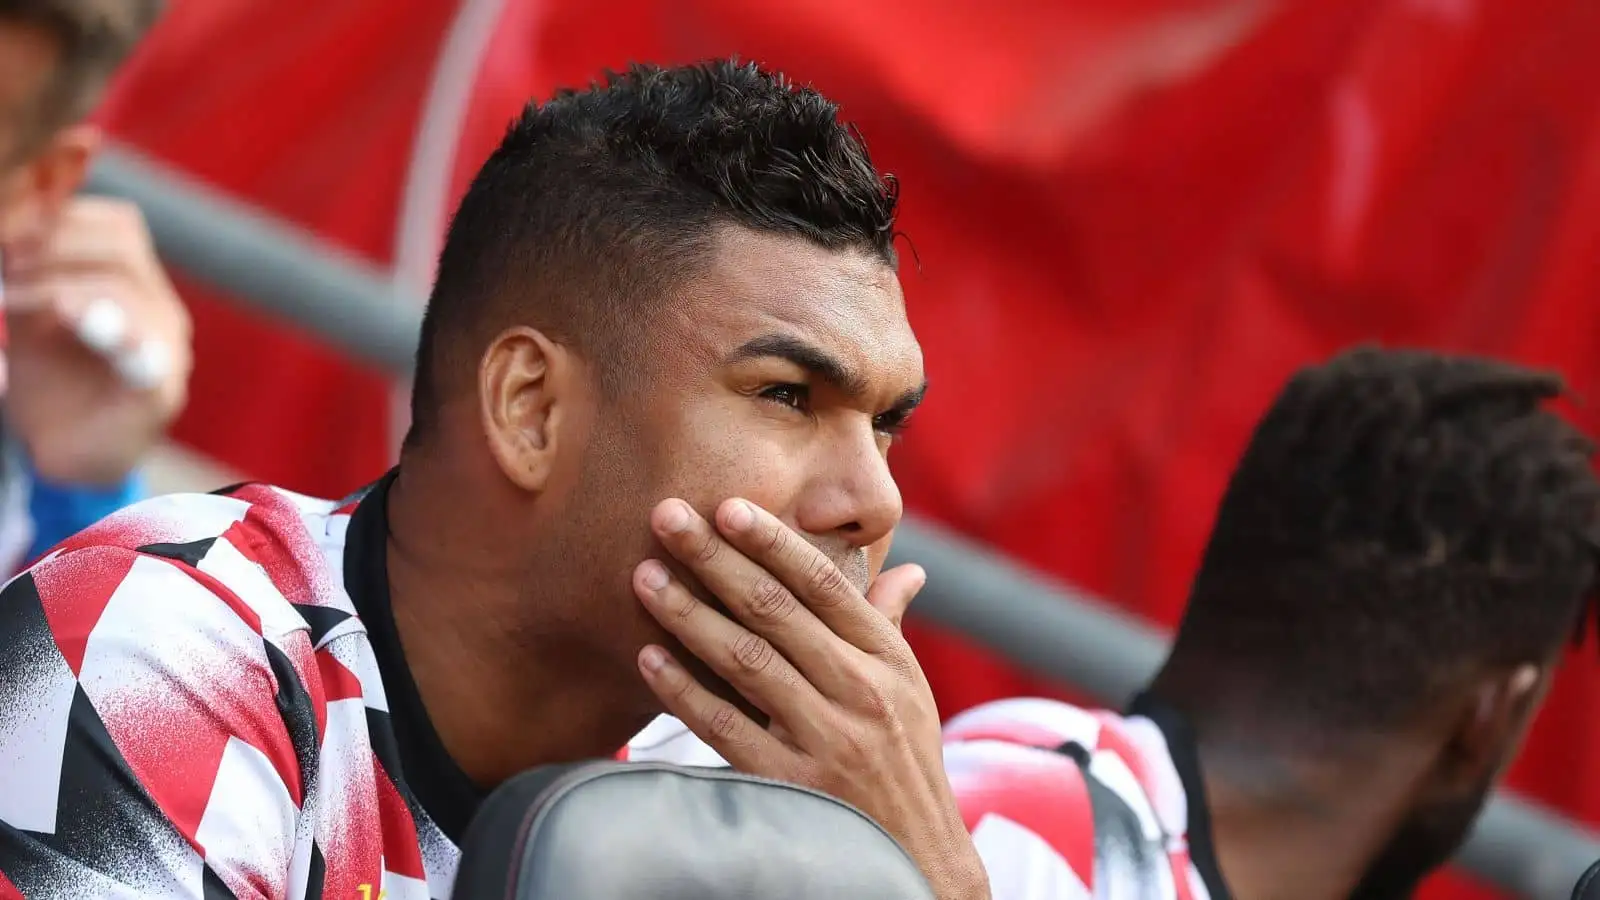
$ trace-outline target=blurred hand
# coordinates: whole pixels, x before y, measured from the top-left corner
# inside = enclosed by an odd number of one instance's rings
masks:
[[[903,566],[883,573],[864,596],[827,556],[766,512],[743,500],[728,500],[719,508],[714,527],[681,500],[667,500],[655,508],[651,526],[662,543],[739,621],[734,621],[698,599],[658,561],[647,560],[635,570],[634,588],[653,616],[693,654],[772,720],[764,727],[706,688],[662,647],[646,647],[640,654],[640,671],[663,705],[738,770],[818,789],[859,807],[895,836],[918,863],[940,900],[987,900],[988,880],[955,802],[943,764],[940,720],[930,687],[899,628],[901,616],[926,579],[919,566]]]
[[[156,256],[143,215],[131,204],[111,199],[81,198],[73,200],[50,232],[34,242],[4,247],[7,387],[3,406],[7,429],[21,439],[41,476],[54,482],[111,485],[130,473],[184,406],[192,363],[190,319]]]

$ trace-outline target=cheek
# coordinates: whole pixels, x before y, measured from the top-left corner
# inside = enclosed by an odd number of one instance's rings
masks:
[[[734,417],[719,409],[720,415],[705,415],[696,422],[687,422],[665,452],[672,461],[672,470],[664,482],[695,507],[708,513],[723,501],[735,496],[747,499],[791,523],[806,477],[799,447],[789,447],[782,435],[737,425]]]

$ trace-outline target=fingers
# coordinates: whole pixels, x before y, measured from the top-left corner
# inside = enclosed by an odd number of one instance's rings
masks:
[[[85,197],[74,200],[47,233],[26,244],[7,246],[4,258],[7,310],[20,353],[29,338],[55,338],[63,327],[83,346],[94,351],[127,387],[154,394],[165,405],[181,404],[191,364],[192,323],[185,308],[157,260],[146,223],[136,206],[119,200]],[[39,344],[57,353],[63,344]]]
[[[68,329],[80,343],[105,359],[127,385],[137,390],[157,390],[172,378],[184,376],[172,343],[149,332],[148,324],[135,319],[115,298],[123,286],[103,279],[87,279],[71,283],[25,284],[8,291],[6,315],[14,322],[14,341],[22,344],[35,334],[42,336],[58,327]]]
[[[5,261],[7,277],[13,279],[36,277],[50,273],[142,268],[157,264],[146,223],[137,205],[108,198],[83,197],[75,200],[49,230],[36,241],[7,246]]]
[[[20,302],[40,298],[37,294],[71,286],[82,292],[93,286],[101,286],[100,295],[116,301],[141,329],[170,344],[187,347],[193,329],[189,315],[158,260],[144,220],[136,206],[119,201],[100,198],[78,198],[48,233],[27,245],[6,245],[3,259],[5,284],[10,291],[26,293],[33,288],[35,297],[22,297]]]
[[[838,665],[839,647],[825,624],[800,602],[787,584],[727,543],[717,530],[683,501],[670,500],[658,505],[651,517],[652,526],[664,546],[747,627],[767,639],[811,680],[824,688]]]
[[[885,613],[875,609],[832,560],[768,512],[747,501],[732,498],[719,506],[716,517],[718,529],[731,545],[789,588],[830,630],[854,646],[872,655],[895,652],[905,646],[897,627],[886,620]],[[890,605],[891,610],[908,602],[907,597]]]
[[[797,769],[797,754],[743,713],[731,703],[717,696],[703,686],[662,648],[652,645],[644,648],[639,655],[639,668],[647,684],[666,710],[681,721],[698,737],[739,771],[783,779]]]
[[[821,618],[822,610],[800,600],[799,581],[785,581],[776,565],[763,565],[729,543],[716,528],[679,499],[659,503],[650,520],[661,542],[745,627],[767,639],[820,691],[835,698],[849,693],[860,668],[848,634],[841,634]],[[884,630],[890,630],[882,616],[874,612],[821,553],[816,554],[848,597],[825,597],[824,604],[854,602]],[[760,549],[769,556],[782,556],[811,546],[785,528],[781,538]],[[788,567],[799,568],[803,563],[794,560]]]
[[[688,650],[742,694],[750,702],[776,720],[786,723],[800,738],[813,737],[820,726],[819,712],[827,705],[815,687],[783,656],[770,640],[737,624],[696,598],[657,561],[649,559],[635,569],[634,590],[652,616]]]
[[[882,572],[869,589],[866,599],[869,604],[885,616],[898,631],[902,626],[904,616],[910,604],[926,583],[926,573],[919,565],[907,564]]]

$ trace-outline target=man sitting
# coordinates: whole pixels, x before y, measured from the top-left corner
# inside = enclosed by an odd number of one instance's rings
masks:
[[[972,709],[948,722],[946,763],[964,813],[993,879],[994,897],[1021,899],[1147,897],[1259,900],[1405,897],[1456,849],[1520,745],[1564,650],[1590,614],[1600,556],[1600,486],[1591,467],[1592,443],[1543,405],[1563,390],[1557,377],[1503,363],[1418,352],[1365,349],[1295,375],[1259,425],[1228,487],[1169,659],[1149,689],[1122,716],[1041,700],[1006,700]]]
[[[643,66],[527,109],[477,176],[453,219],[421,335],[411,431],[397,467],[369,490],[342,501],[315,500],[263,485],[146,501],[73,538],[0,593],[0,887],[0,897],[448,897],[464,828],[486,791],[532,766],[610,755],[666,709],[742,770],[825,790],[872,815],[909,850],[941,900],[987,898],[987,883],[942,771],[937,708],[896,623],[923,580],[916,566],[879,572],[903,509],[886,457],[925,389],[921,353],[907,321],[892,245],[896,195],[830,101],[755,66],[724,62],[670,69]]]

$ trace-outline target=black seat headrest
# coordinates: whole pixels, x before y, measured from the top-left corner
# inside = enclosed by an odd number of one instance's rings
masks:
[[[1600,900],[1600,861],[1597,861],[1582,875],[1574,889],[1571,900]]]
[[[818,792],[718,769],[604,761],[533,769],[504,784],[485,801],[467,831],[453,896],[457,900],[924,900],[934,896],[912,859],[881,827],[853,807]]]

